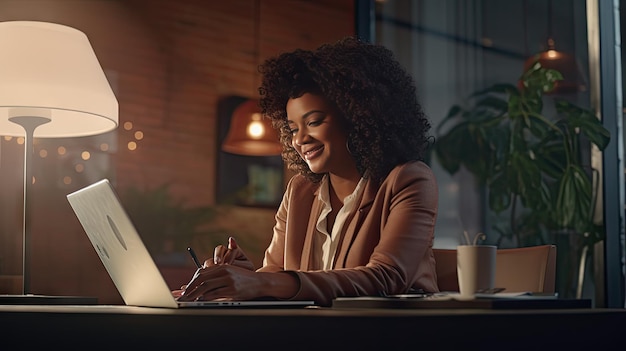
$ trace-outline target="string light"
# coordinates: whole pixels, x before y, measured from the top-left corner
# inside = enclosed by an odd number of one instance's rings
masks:
[[[134,126],[133,122],[128,121],[122,124],[124,130],[131,132],[134,140],[129,141],[127,144],[127,149],[131,151],[137,150],[138,146],[138,141],[143,140],[145,136],[144,132],[140,130],[133,131]],[[15,141],[19,145],[23,145],[25,140],[24,137],[3,136],[1,140],[9,142]],[[56,150],[57,156],[64,156],[72,153],[72,151],[67,149],[65,146],[57,146]],[[81,173],[85,172],[87,166],[83,163],[77,163],[73,166],[75,173]],[[110,144],[106,142],[98,144],[98,150],[102,152],[109,152],[111,148]],[[92,156],[90,151],[86,150],[80,152],[80,158],[84,161],[90,160]],[[46,158],[49,156],[49,152],[46,148],[42,148],[36,151],[40,158]],[[62,179],[63,184],[69,185],[73,182],[73,178],[70,176],[64,176]],[[255,135],[259,133],[259,129],[252,129],[249,131],[251,135]],[[32,184],[36,184],[36,179],[34,175],[32,178]],[[263,132],[261,129],[261,135]]]

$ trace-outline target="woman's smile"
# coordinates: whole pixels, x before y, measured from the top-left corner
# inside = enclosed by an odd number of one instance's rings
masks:
[[[306,151],[302,150],[303,158],[308,161],[313,159],[319,156],[323,153],[324,146],[323,145],[319,145],[319,146],[314,147]]]

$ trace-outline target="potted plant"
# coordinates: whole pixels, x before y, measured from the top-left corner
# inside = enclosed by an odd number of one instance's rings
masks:
[[[487,190],[488,206],[496,216],[508,218],[504,225],[498,224],[492,229],[500,235],[499,240],[509,238],[520,247],[553,242],[557,233],[574,233],[575,255],[586,245],[591,245],[604,237],[603,226],[596,224],[593,217],[598,189],[597,171],[590,166],[585,151],[591,143],[603,151],[610,139],[610,133],[603,126],[593,111],[549,95],[562,76],[558,71],[544,68],[537,62],[522,74],[517,84],[497,84],[472,94],[468,106],[454,105],[436,130],[435,154],[444,169],[454,175],[462,166],[475,176],[476,181]],[[565,250],[561,249],[559,257],[565,257]]]
[[[169,185],[165,184],[151,189],[141,189],[134,187],[128,187],[120,194],[120,198],[133,222],[145,243],[148,250],[159,264],[170,265],[185,265],[191,262],[186,249],[200,238],[211,238],[221,233],[220,227],[215,229],[214,222],[219,213],[218,209],[212,206],[202,206],[192,207],[188,206],[181,200],[174,200],[170,194]],[[216,238],[214,244],[222,243]]]

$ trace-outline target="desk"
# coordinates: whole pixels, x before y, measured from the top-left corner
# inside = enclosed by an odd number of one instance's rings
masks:
[[[521,350],[577,350],[584,346],[593,349],[624,349],[626,342],[623,332],[626,325],[626,309],[494,310],[466,309],[347,309],[325,308],[275,309],[167,309],[101,305],[89,306],[66,306],[0,305],[0,345],[27,345],[32,343],[44,345],[46,350],[59,347],[82,349],[126,349],[136,346],[145,351],[149,346],[159,350],[174,348],[230,351],[236,349],[257,350],[261,349],[278,350],[329,350],[344,346],[344,350],[382,350],[434,348],[461,346],[467,351],[476,349]]]

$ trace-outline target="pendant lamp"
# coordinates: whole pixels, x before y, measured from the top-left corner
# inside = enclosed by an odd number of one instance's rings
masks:
[[[270,120],[261,115],[257,100],[248,99],[235,109],[231,118],[229,129],[222,147],[223,151],[236,154],[250,156],[267,156],[280,155],[282,148],[279,142],[279,137],[277,132],[273,127]]]
[[[221,149],[226,152],[248,156],[273,156],[281,154],[282,148],[277,131],[274,129],[269,118],[262,116],[258,101],[254,99],[249,99],[236,108],[232,115],[228,132]],[[260,38],[259,40],[260,13],[259,0],[256,0],[254,9],[255,21],[255,63],[258,62]],[[256,90],[255,83],[257,79],[253,79],[253,90]]]
[[[552,69],[559,71],[564,79],[556,82],[553,90],[547,94],[572,94],[586,89],[584,82],[582,71],[575,57],[571,54],[556,50],[553,35],[552,10],[552,0],[548,1],[548,30],[547,49],[544,51],[529,57],[524,64],[524,71],[528,70],[535,62],[539,62],[543,68]]]
[[[581,83],[581,78],[580,69],[577,60],[570,54],[556,50],[554,46],[554,39],[548,38],[548,49],[545,51],[532,56],[527,59],[524,65],[524,71],[528,70],[535,62],[539,62],[543,68],[552,69],[560,72],[564,80],[556,81],[554,89],[548,94],[570,94],[585,90],[585,85]]]

